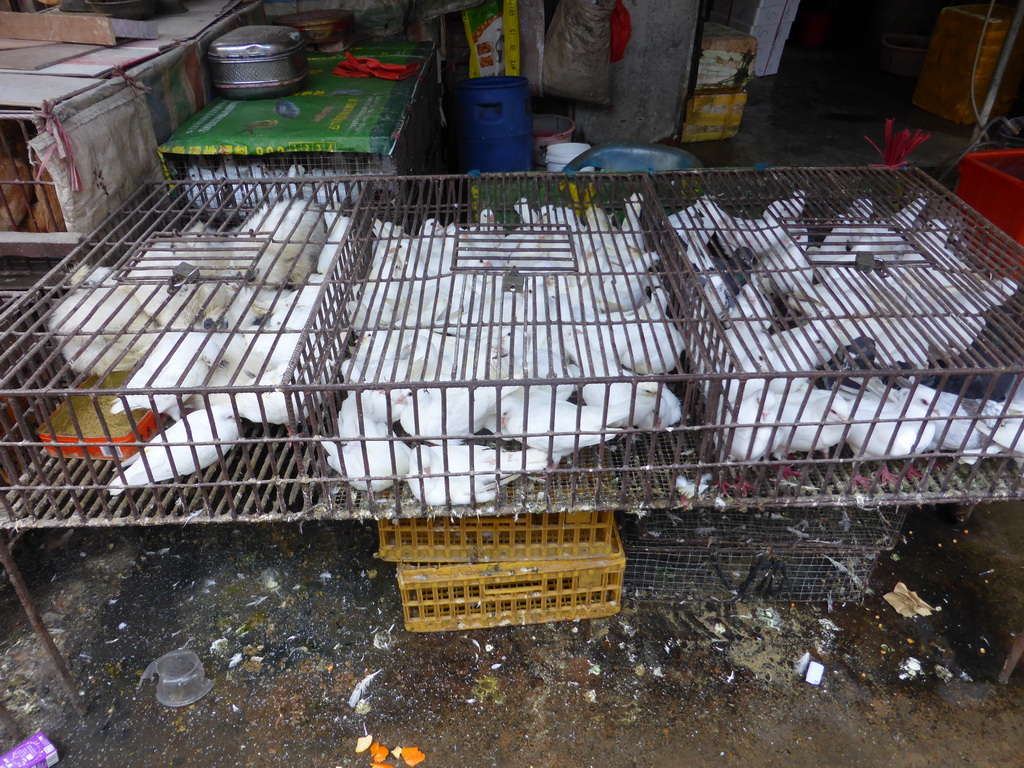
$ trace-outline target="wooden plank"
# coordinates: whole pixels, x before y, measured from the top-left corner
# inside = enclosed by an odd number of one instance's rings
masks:
[[[116,45],[117,37],[154,39],[158,36],[157,25],[153,22],[118,19],[95,15],[62,14],[58,12],[29,14],[8,12],[0,12],[0,24],[5,36],[18,39],[46,40],[56,42],[78,43],[98,45]]]
[[[0,51],[0,68],[19,70],[37,70],[90,53],[95,50],[106,50],[102,47],[77,44],[51,43],[44,46],[12,51]]]
[[[69,97],[103,82],[99,79],[87,77],[67,77],[30,73],[5,73],[0,78],[0,106],[39,108],[45,100],[53,101]]]
[[[7,256],[50,257],[62,257],[68,254],[79,242],[84,236],[80,233],[68,233],[64,232],[46,233],[0,232],[0,254]]]
[[[47,41],[24,40],[20,40],[9,38],[0,38],[0,50],[15,50],[50,45],[51,43]]]

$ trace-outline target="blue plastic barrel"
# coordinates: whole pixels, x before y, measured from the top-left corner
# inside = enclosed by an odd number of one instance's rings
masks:
[[[532,119],[527,78],[510,76],[493,76],[465,80],[457,84],[458,109],[457,120],[459,143],[459,163],[461,172],[476,170],[487,172],[529,171],[532,166]]]

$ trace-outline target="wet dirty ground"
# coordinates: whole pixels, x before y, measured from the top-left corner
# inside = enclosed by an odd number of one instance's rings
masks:
[[[0,678],[7,684],[2,700],[27,735],[42,729],[57,746],[65,766],[371,766],[370,753],[355,754],[356,739],[368,732],[386,746],[418,746],[425,754],[424,768],[525,768],[555,765],[620,767],[693,765],[760,766],[1019,765],[1024,733],[1024,665],[1003,686],[996,681],[1007,652],[1024,623],[1024,516],[1012,504],[980,508],[961,525],[945,510],[919,509],[909,515],[897,549],[882,555],[863,603],[804,603],[624,600],[623,611],[610,619],[417,635],[404,631],[394,565],[374,558],[378,538],[372,522],[28,532],[17,544],[15,558],[89,708],[78,718],[6,580],[0,581]],[[157,702],[152,680],[139,685],[142,672],[156,657],[181,646],[197,652],[214,689],[193,705],[172,709]],[[938,610],[929,617],[903,618],[881,598],[900,580]],[[795,662],[807,652],[827,668],[821,686],[810,686],[793,670]],[[354,708],[349,701],[359,681],[378,670]],[[5,735],[0,752],[16,743]]]

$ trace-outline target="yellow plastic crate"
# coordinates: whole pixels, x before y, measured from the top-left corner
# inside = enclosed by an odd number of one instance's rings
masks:
[[[574,559],[526,560],[484,564],[399,564],[397,576],[402,600],[405,629],[415,632],[450,631],[597,618],[614,615],[620,610],[625,558],[617,530],[613,530],[614,553],[602,557]]]
[[[393,562],[439,563],[450,562],[468,563],[536,559],[593,557],[612,554],[615,550],[614,532],[616,527],[613,510],[570,513],[544,513],[495,517],[479,516],[456,518],[437,517],[378,521],[379,558]]]
[[[747,94],[743,91],[729,91],[727,92],[697,94],[687,102],[686,116],[680,138],[680,142],[690,142],[716,140],[731,138],[737,133],[741,122],[743,110],[747,100]]]

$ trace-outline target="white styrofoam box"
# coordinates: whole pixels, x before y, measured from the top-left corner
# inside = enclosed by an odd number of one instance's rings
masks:
[[[753,27],[791,23],[795,20],[799,5],[799,0],[714,0],[711,16],[712,21],[737,28],[736,23]]]
[[[782,53],[789,35],[792,26],[790,22],[778,24],[755,26],[751,26],[733,22],[728,26],[754,36],[757,40],[757,55],[755,61],[755,74],[760,77],[777,73]]]

